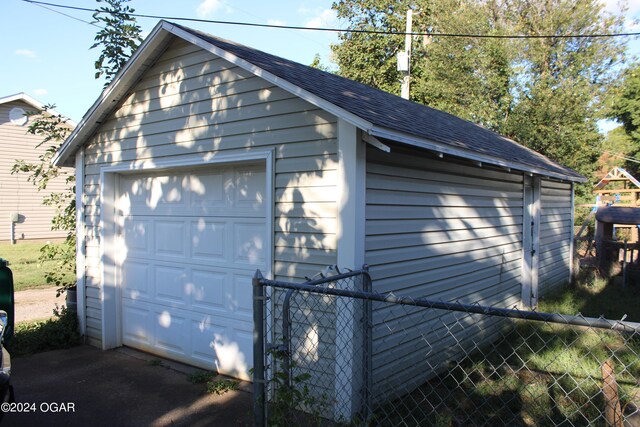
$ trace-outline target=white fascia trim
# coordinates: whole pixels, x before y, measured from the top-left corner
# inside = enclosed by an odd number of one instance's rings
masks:
[[[28,104],[41,111],[44,110],[45,105],[39,101],[27,94],[23,92],[7,96],[0,98],[0,104],[3,104],[15,101],[23,101]],[[56,115],[62,116],[66,118],[66,122],[76,128],[77,123],[69,118],[50,108],[49,113]]]
[[[68,166],[67,162],[78,146],[84,142],[94,131],[103,114],[108,113],[123,94],[127,92],[131,84],[138,76],[135,71],[146,62],[167,39],[159,33],[164,32],[166,37],[170,33],[166,31],[166,22],[162,21],[154,27],[150,34],[135,52],[93,104],[73,131],[65,141],[51,161],[54,166]]]
[[[165,22],[167,29],[177,36],[182,38],[200,47],[265,80],[336,116],[357,127],[364,130],[368,133],[373,125],[360,117],[345,110],[299,87],[256,66],[245,60],[206,41],[201,38],[171,24]]]
[[[513,169],[538,175],[555,178],[563,180],[579,182],[586,182],[586,178],[571,177],[557,173],[537,168],[527,165],[515,162],[511,162],[499,159],[468,150],[460,149],[451,146],[438,143],[422,138],[400,132],[378,127],[373,127],[369,133],[374,136],[380,137],[434,151],[438,153],[446,154],[478,162],[489,164],[505,168]]]

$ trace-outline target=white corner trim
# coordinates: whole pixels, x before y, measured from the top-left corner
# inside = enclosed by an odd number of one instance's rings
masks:
[[[86,281],[85,277],[86,273],[86,227],[84,215],[84,149],[81,149],[75,159],[76,195],[76,273],[77,307],[77,314],[79,322],[79,327],[81,335],[86,335]]]
[[[540,227],[542,204],[541,177],[537,176],[533,176],[533,201],[532,218],[533,222],[532,239],[532,243],[534,255],[532,257],[532,274],[531,281],[532,307],[537,309],[539,294],[539,269],[540,265],[539,261],[540,255]]]
[[[114,257],[114,252],[116,235],[115,212],[115,201],[117,197],[118,177],[116,173],[109,173],[103,170],[100,175],[100,255],[101,277],[100,300],[102,317],[101,321],[102,331],[102,349],[105,350],[117,347],[122,344],[121,331],[119,315],[119,302],[120,296],[117,288],[116,267]]]
[[[569,284],[572,284],[574,275],[574,261],[575,241],[574,237],[575,215],[575,186],[572,181],[570,190],[571,192],[571,209],[570,213],[571,231],[570,243],[569,262],[569,278],[568,280]]]
[[[337,264],[340,268],[360,269],[364,263],[365,217],[366,149],[359,131],[354,125],[343,119],[338,119],[338,164],[337,199],[338,216],[337,221]],[[357,314],[357,305],[351,300],[339,298],[336,307],[336,346],[342,349],[335,361],[335,397],[342,405],[334,407],[334,419],[351,419],[360,406],[358,390],[361,384],[356,373],[358,367],[353,364],[361,356],[357,354],[363,350],[357,335],[360,333],[355,326]]]

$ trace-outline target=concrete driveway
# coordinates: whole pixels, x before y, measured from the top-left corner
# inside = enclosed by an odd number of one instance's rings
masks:
[[[30,410],[34,412],[6,413],[2,426],[197,426],[252,426],[251,384],[241,383],[238,390],[226,392],[223,396],[205,393],[205,384],[193,384],[187,381],[187,374],[199,370],[163,360],[161,366],[153,356],[127,349],[104,351],[88,346],[82,346],[71,349],[47,352],[12,360],[12,377],[17,403],[14,409]]]

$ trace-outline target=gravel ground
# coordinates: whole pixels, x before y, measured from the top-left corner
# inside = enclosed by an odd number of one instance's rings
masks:
[[[23,291],[15,292],[15,323],[19,322],[41,320],[47,319],[53,317],[53,310],[57,304],[61,307],[65,302],[65,298],[64,294],[56,299],[56,287],[33,289]]]

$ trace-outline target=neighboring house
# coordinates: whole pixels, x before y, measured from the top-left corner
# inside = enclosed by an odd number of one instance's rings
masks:
[[[56,164],[76,167],[79,199],[79,310],[82,327],[90,342],[105,349],[125,345],[246,379],[252,362],[252,303],[251,278],[257,268],[275,279],[301,281],[331,264],[354,269],[369,263],[375,291],[504,306],[534,307],[541,289],[570,281],[574,183],[584,181],[584,177],[506,138],[456,117],[352,81],[162,20],[88,112],[57,155]],[[385,333],[392,325],[374,327],[374,383],[384,384],[385,372],[410,373],[414,361],[394,359],[399,353],[386,352]],[[413,320],[397,316],[395,327],[415,326]],[[329,363],[351,363],[348,359],[336,362],[328,352]],[[335,334],[353,333],[344,327]]]
[[[42,137],[26,133],[31,120],[25,113],[40,112],[45,106],[24,92],[0,98],[0,241],[10,241],[13,236],[14,241],[56,239],[65,237],[66,231],[51,231],[51,222],[56,209],[42,204],[43,198],[53,192],[60,192],[66,190],[65,177],[60,177],[49,182],[46,190],[40,191],[28,180],[29,173],[10,174],[16,160],[24,160],[28,163],[39,163],[38,157],[45,152],[46,146],[37,147],[42,141]],[[71,126],[76,124],[68,121]]]

